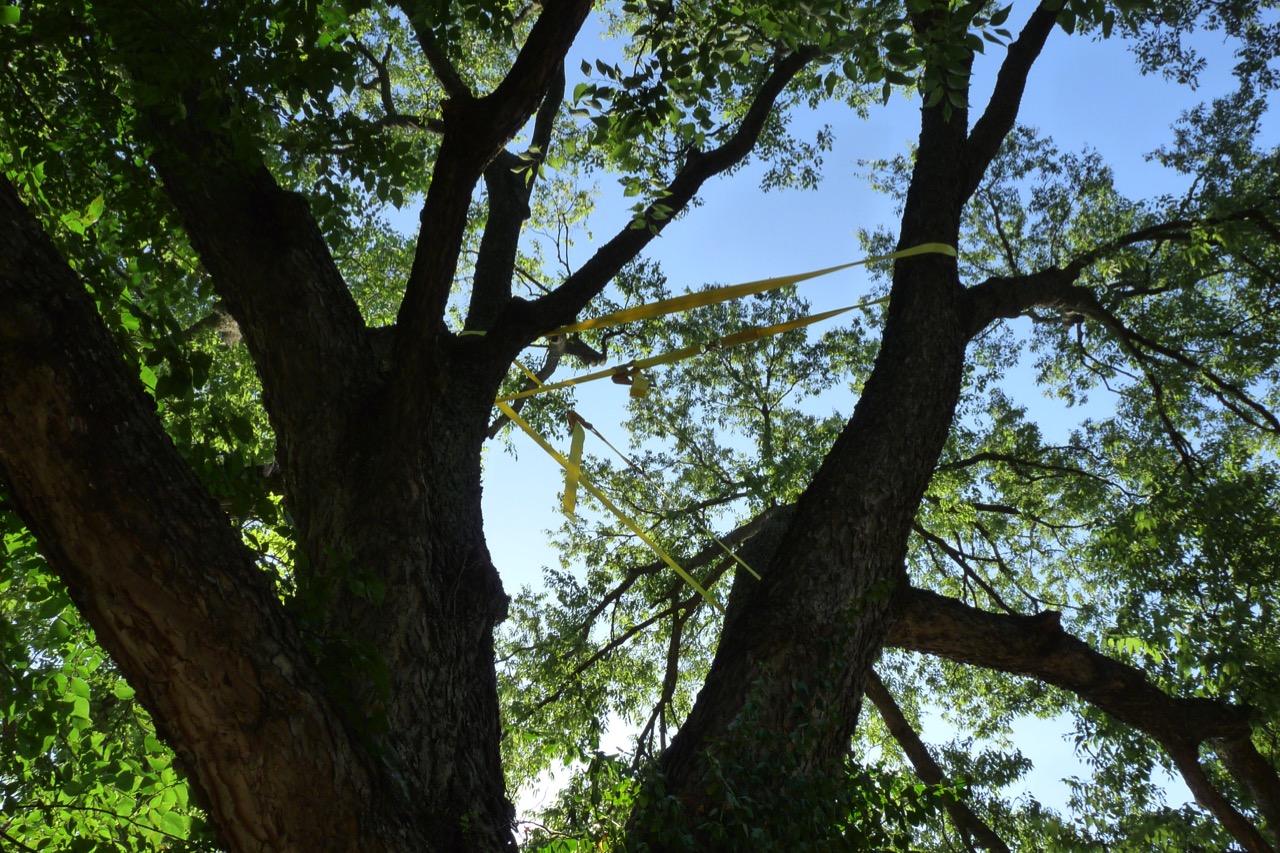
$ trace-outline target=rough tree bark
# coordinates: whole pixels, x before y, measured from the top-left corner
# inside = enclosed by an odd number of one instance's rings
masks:
[[[896,261],[880,351],[849,422],[799,501],[791,524],[775,556],[726,624],[708,677],[689,716],[660,761],[669,788],[689,806],[691,829],[700,813],[719,804],[707,795],[712,773],[727,767],[770,768],[770,774],[748,772],[730,781],[738,794],[765,803],[779,780],[838,771],[855,726],[865,683],[891,624],[894,591],[906,585],[902,566],[912,523],[954,417],[970,325],[970,305],[953,257],[925,255]],[[1029,70],[1054,24],[1056,13],[1041,6],[1010,48],[988,108],[969,134],[967,110],[955,109],[945,116],[941,104],[922,110],[918,150],[901,220],[899,249],[929,242],[957,245],[962,209],[1013,124]],[[803,745],[779,750],[769,734],[785,736],[804,731]],[[735,729],[761,732],[764,736],[728,738]],[[933,21],[921,14],[912,23],[924,32]],[[644,839],[646,829],[635,821],[634,836]]]
[[[7,182],[0,185],[0,475],[18,513],[185,765],[228,850],[511,850],[511,808],[503,784],[491,633],[507,602],[485,544],[480,515],[480,456],[495,394],[513,357],[540,334],[571,321],[654,236],[648,229],[624,228],[560,287],[534,302],[512,297],[510,264],[528,204],[527,190],[503,172],[504,145],[537,113],[534,136],[545,130],[562,96],[562,60],[592,4],[586,0],[547,0],[504,82],[484,96],[471,92],[424,29],[418,38],[450,98],[432,129],[443,134],[389,361],[381,357],[303,199],[282,189],[223,120],[237,111],[211,55],[205,71],[167,80],[165,30],[152,24],[161,7],[106,0],[96,5],[135,81],[176,97],[142,108],[140,125],[166,192],[258,368],[299,550],[300,608],[289,611],[165,435],[151,401],[119,354],[80,282]],[[798,506],[762,582],[739,597],[695,709],[660,762],[670,788],[696,813],[707,803],[710,766],[730,744],[737,763],[768,763],[775,778],[829,772],[846,754],[871,664],[895,625],[893,607],[906,588],[903,561],[911,525],[954,417],[967,343],[985,324],[1022,303],[996,284],[964,290],[953,258],[927,254],[897,262],[881,350],[854,414]],[[969,133],[967,110],[926,109],[898,244],[957,243],[962,209],[1013,123],[1026,76],[1057,16],[1045,3],[1009,50],[989,106]],[[689,152],[661,201],[674,214],[684,210],[706,180],[743,161],[785,87],[818,53],[802,48],[774,56],[735,132],[715,150]],[[493,219],[466,327],[485,335],[454,336],[443,323],[471,198],[486,173]],[[168,30],[200,26],[184,6]],[[383,681],[359,662],[386,670]]]
[[[468,92],[440,54],[429,54],[451,97],[436,128],[443,140],[422,216],[422,231],[388,360],[381,357],[302,197],[281,189],[236,127],[237,105],[214,58],[184,57],[183,75],[171,75],[169,32],[197,31],[202,21],[185,7],[162,10],[103,0],[96,8],[134,82],[174,97],[153,97],[140,110],[138,131],[152,147],[154,165],[225,308],[235,320],[258,371],[299,551],[297,607],[287,610],[230,525],[164,435],[152,402],[113,345],[84,288],[7,182],[0,189],[0,304],[5,310],[0,332],[0,469],[7,492],[95,630],[181,758],[223,844],[231,850],[512,850],[512,807],[504,792],[491,629],[505,614],[506,598],[485,546],[480,507],[480,455],[495,395],[514,355],[540,334],[571,319],[654,234],[626,227],[554,295],[532,303],[512,298],[510,267],[527,209],[527,190],[502,174],[507,142],[543,104],[535,135],[546,132],[562,98],[564,56],[592,3],[583,0],[546,3],[504,81],[484,97]],[[814,54],[779,54],[762,78],[755,100],[724,146],[688,158],[663,203],[678,213],[706,181],[747,156],[782,90]],[[454,336],[443,323],[473,189],[492,162],[489,184],[495,216],[468,329],[491,327],[486,336]]]

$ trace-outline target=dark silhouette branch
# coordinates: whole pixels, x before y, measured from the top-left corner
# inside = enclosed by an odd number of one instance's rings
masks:
[[[419,9],[419,3],[412,0],[403,0],[397,4],[404,12],[409,21],[420,49],[448,98],[471,99],[473,95],[441,45],[436,40],[435,35],[425,21]]]
[[[1014,317],[1036,308],[1046,308],[1095,320],[1113,334],[1117,341],[1143,369],[1147,379],[1159,395],[1158,382],[1146,368],[1154,361],[1148,353],[1156,353],[1201,376],[1208,391],[1225,407],[1253,426],[1273,433],[1280,432],[1280,418],[1248,394],[1243,388],[1178,350],[1150,339],[1131,329],[1101,303],[1090,289],[1073,284],[1085,267],[1118,248],[1154,239],[1187,239],[1200,222],[1179,221],[1149,227],[1117,239],[1074,260],[1065,268],[1050,268],[1027,276],[991,278],[967,291],[973,307],[970,327],[975,334],[997,317]],[[1248,217],[1241,215],[1228,218],[1234,220]]]
[[[520,238],[524,224],[531,214],[529,204],[533,186],[551,143],[554,122],[564,97],[565,75],[562,65],[555,75],[536,114],[530,146],[523,158],[504,150],[486,168],[483,175],[488,197],[488,215],[477,258],[465,327],[469,331],[487,331],[511,298]]]
[[[438,119],[431,118],[423,119],[402,113],[395,107],[388,64],[392,47],[387,47],[382,57],[378,57],[358,40],[354,40],[355,49],[374,67],[376,74],[376,81],[365,87],[376,87],[379,93],[384,114],[377,122],[384,127],[401,127],[438,133],[443,131],[443,123]]]
[[[944,786],[952,783],[910,723],[878,675],[873,671],[868,677],[865,693],[875,706],[890,733],[903,749],[921,781],[934,786]],[[969,847],[972,839],[982,849],[1009,852],[1008,846],[966,803],[952,796],[945,796],[942,800],[943,806]]]
[[[1180,241],[1189,240],[1198,228],[1253,218],[1251,210],[1227,216],[1193,220],[1175,220],[1149,226],[1118,237],[1077,256],[1061,267],[1048,267],[1033,273],[1013,276],[994,276],[968,289],[967,294],[971,307],[969,332],[971,340],[996,319],[1018,317],[1036,308],[1080,312],[1080,306],[1097,306],[1096,311],[1102,308],[1090,290],[1073,286],[1086,268],[1122,249],[1142,243],[1173,240]]]
[[[1015,124],[1028,76],[1056,22],[1060,3],[1042,2],[1032,14],[1015,41],[1009,45],[1008,52],[999,72],[994,90],[983,115],[975,122],[965,148],[965,184],[961,190],[966,199],[979,185],[986,170],[997,154],[1002,143]]]
[[[422,412],[444,385],[442,339],[445,332],[444,313],[454,280],[473,189],[484,170],[531,117],[562,70],[563,60],[593,3],[588,0],[569,0],[545,5],[505,78],[492,92],[479,99],[460,92],[441,105],[445,129],[420,219],[421,225],[413,263],[397,318],[392,406],[408,435],[416,432],[416,412]],[[487,339],[480,346],[490,346],[493,340]]]
[[[754,146],[775,104],[789,82],[818,55],[815,50],[804,48],[777,60],[735,132],[725,143],[707,153],[692,151],[667,188],[666,194],[654,204],[664,205],[670,212],[666,217],[656,216],[653,204],[641,215],[641,221],[653,224],[653,232],[647,227],[625,227],[553,292],[531,303],[513,302],[521,310],[505,312],[499,324],[506,347],[518,349],[532,337],[571,322],[593,297],[600,293],[623,266],[637,255],[672,218],[685,209],[706,180],[727,170],[742,161]]]
[[[912,529],[928,543],[937,547],[945,554],[961,569],[964,578],[974,581],[990,598],[999,607],[1009,613],[1017,613],[1014,609],[1008,605],[988,581],[984,578],[970,565],[969,556],[947,542],[918,523],[914,523]]]
[[[1148,681],[1141,670],[1108,657],[1062,629],[1059,614],[1048,610],[1032,616],[992,614],[920,588],[908,588],[902,592],[895,622],[886,641],[887,645],[942,657],[962,663],[1025,676],[1065,689],[1152,738],[1173,758],[1202,805],[1211,810],[1247,850],[1270,850],[1269,846],[1257,847],[1262,836],[1209,783],[1198,763],[1197,747],[1208,740],[1229,757],[1224,764],[1257,800],[1261,813],[1280,814],[1280,783],[1275,770],[1253,747],[1248,709],[1214,699],[1172,697]]]

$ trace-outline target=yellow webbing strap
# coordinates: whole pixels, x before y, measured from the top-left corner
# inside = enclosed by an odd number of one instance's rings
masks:
[[[545,334],[550,336],[608,327],[719,303],[743,296],[765,292],[853,267],[881,261],[898,259],[923,254],[941,254],[953,257],[957,255],[955,247],[941,243],[925,243],[907,249],[818,270],[734,285],[719,287],[649,303],[558,328]]]
[[[571,445],[568,460],[570,466],[566,469],[565,486],[562,508],[566,516],[573,518],[576,506],[577,488],[582,472],[582,463],[583,447],[585,438],[584,421],[577,413],[571,410],[569,414],[569,420],[571,424]]]
[[[572,517],[576,508],[576,492],[581,473],[582,441],[578,437],[578,432],[584,428],[592,433],[657,491],[661,496],[674,503],[670,495],[637,463],[612,444],[602,433],[575,411],[571,410],[569,416],[573,437],[568,459],[574,467],[566,470],[565,496],[562,506],[566,515]],[[695,515],[697,521],[707,535],[711,537],[727,555],[759,580],[760,576],[751,566],[746,563],[725,543],[720,539],[702,519]],[[542,385],[541,380],[518,358],[515,363],[519,369],[537,385]],[[648,380],[638,373],[635,377],[638,383],[643,378],[647,388]],[[633,385],[631,396],[635,396],[635,389]]]
[[[666,563],[674,570],[681,579],[718,610],[725,611],[721,604],[687,572],[643,529],[620,509],[580,471],[579,483],[619,519],[627,527],[633,532]],[[528,435],[554,459],[569,471],[571,463],[528,424],[512,407],[502,400],[497,400],[496,404],[500,411]]]
[[[585,426],[610,449],[633,469],[663,497],[674,504],[674,500],[670,496],[641,466],[617,448],[602,434],[587,422]],[[696,513],[694,517],[702,528],[725,553],[758,580],[762,577],[749,565],[744,561],[725,543],[724,543]]]
[[[680,348],[660,355],[644,358],[556,383],[545,384],[501,397],[498,400],[508,402],[538,394],[574,386],[588,382],[621,374],[632,375],[651,367],[673,363],[718,348],[734,346],[811,325],[858,308],[868,307],[886,302],[888,297],[872,300],[766,327],[759,327],[723,336],[707,344],[698,344]]]

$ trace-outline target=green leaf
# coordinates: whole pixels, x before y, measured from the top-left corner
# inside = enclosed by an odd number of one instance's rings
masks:
[[[158,379],[156,374],[149,365],[144,364],[140,366],[140,378],[148,392],[155,396],[156,392],[156,387]]]
[[[176,811],[169,811],[162,814],[160,821],[160,829],[168,834],[182,838],[186,838],[190,832],[190,817]]]
[[[90,203],[84,215],[83,220],[86,225],[90,225],[97,222],[100,218],[105,208],[105,195],[99,194]]]
[[[68,713],[71,718],[80,719],[86,721],[90,720],[89,700],[86,697],[75,695],[68,700],[72,706],[72,710]]]
[[[253,443],[256,437],[252,422],[247,416],[235,415],[228,419],[228,426],[233,436],[240,442],[247,445]]]
[[[60,223],[71,232],[80,235],[84,235],[85,231],[85,225],[82,221],[79,214],[74,212],[63,214],[60,218]]]
[[[13,26],[19,23],[21,16],[21,9],[16,6],[0,6],[0,26]]]

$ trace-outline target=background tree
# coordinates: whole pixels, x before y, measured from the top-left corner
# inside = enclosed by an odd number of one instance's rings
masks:
[[[625,827],[633,846],[904,843],[912,821],[941,846],[952,838],[928,806],[944,808],[964,839],[1071,837],[1042,812],[1011,809],[986,789],[975,804],[913,745],[891,696],[917,677],[972,697],[983,684],[992,722],[1031,701],[1013,685],[943,664],[869,671],[885,643],[1052,683],[1110,715],[1090,717],[1117,799],[1090,798],[1099,816],[1146,804],[1134,766],[1171,761],[1217,820],[1141,815],[1150,836],[1269,849],[1259,829],[1277,826],[1269,544],[1276,197],[1275,161],[1250,145],[1276,39],[1254,6],[1167,9],[1041,4],[1010,44],[991,100],[969,129],[969,69],[985,38],[1001,44],[1007,11],[983,5],[623,4],[612,23],[631,43],[625,63],[600,62],[564,112],[565,57],[591,4],[122,4],[29,4],[3,33],[6,67],[0,349],[0,459],[7,514],[5,805],[10,840],[110,834],[135,847],[172,843],[237,849],[498,849],[511,847],[492,632],[508,608],[480,526],[480,455],[514,357],[585,310],[712,177],[740,165],[755,147],[778,160],[773,181],[812,181],[778,109],[793,100],[840,96],[857,108],[894,86],[917,86],[924,104],[914,160],[884,166],[884,182],[903,196],[896,246],[960,245],[961,260],[929,253],[892,264],[888,311],[814,344],[784,337],[700,366],[637,412],[639,434],[675,431],[681,457],[704,451],[675,484],[690,507],[728,506],[746,521],[730,538],[764,580],[737,580],[724,622],[632,548],[606,552],[567,532],[592,571],[584,588],[562,578],[554,611],[516,607],[509,697],[529,678],[553,700],[508,705],[508,765],[517,781],[541,768],[555,743],[589,747],[605,712],[654,705],[636,758],[657,757],[639,788],[604,757],[569,791],[590,806],[608,781],[616,841]],[[1189,195],[1139,204],[1118,198],[1095,162],[1057,154],[1014,125],[1026,77],[1053,27],[1131,30],[1151,65],[1195,72],[1177,38],[1202,23],[1226,29],[1243,43],[1239,100],[1190,116],[1169,164],[1198,174]],[[1044,380],[1072,393],[1133,378],[1132,408],[1051,448],[992,385],[1015,345],[999,321],[1026,314],[1043,318]],[[521,229],[571,224],[587,203],[573,189],[574,165],[619,169],[641,201],[631,222],[556,285]],[[649,347],[800,310],[789,294],[614,336],[551,342],[543,378],[564,354]],[[852,768],[850,742],[866,688],[928,783],[923,799],[894,776]],[[727,576],[688,514],[659,509],[659,531],[707,586]],[[814,391],[835,379],[855,382],[861,397],[849,422],[812,417],[786,403],[792,385]],[[698,408],[758,441],[759,456],[713,447],[718,435],[662,411]],[[378,213],[423,192],[419,238],[395,238]],[[959,772],[993,788],[1007,769],[953,759]],[[623,296],[649,297],[659,285],[641,269],[617,282]],[[622,661],[657,661],[661,679],[620,678]],[[202,807],[193,810],[157,733],[171,746]],[[539,402],[522,411],[547,425],[565,405]],[[592,649],[596,619],[628,627]],[[1072,707],[1065,693],[1040,690],[1049,708]],[[90,629],[119,672],[85,644]]]

